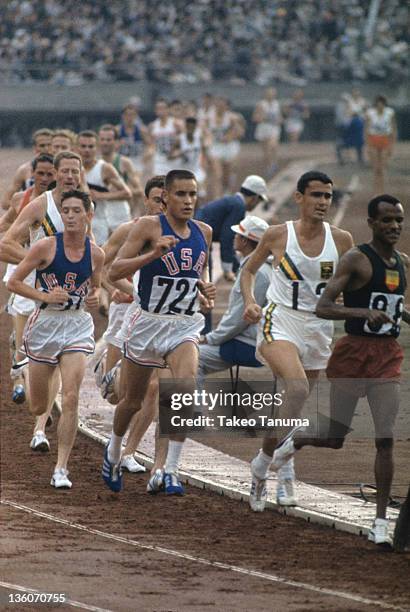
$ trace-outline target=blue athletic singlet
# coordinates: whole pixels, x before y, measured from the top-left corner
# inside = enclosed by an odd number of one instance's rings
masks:
[[[121,124],[119,138],[121,142],[119,152],[123,155],[133,158],[139,157],[143,152],[144,146],[144,142],[138,122],[136,122],[134,126],[134,130],[132,134],[127,133],[123,124]]]
[[[59,286],[69,293],[70,297],[66,303],[62,304],[41,304],[40,308],[46,308],[58,310],[80,309],[84,304],[84,300],[87,296],[92,272],[92,264],[90,240],[88,235],[85,240],[85,249],[84,254],[81,260],[77,262],[72,262],[66,257],[63,240],[63,233],[58,233],[55,235],[56,241],[56,252],[53,260],[44,270],[37,270],[36,277],[36,284],[41,286],[38,288],[46,292],[51,291],[54,287]]]
[[[145,266],[141,268],[138,289],[141,308],[152,313],[163,314],[182,314],[192,316],[196,311],[196,300],[198,292],[197,283],[200,278],[205,264],[208,247],[203,233],[194,221],[189,220],[190,235],[187,239],[179,237],[169,224],[165,215],[161,214],[159,218],[161,223],[162,235],[175,235],[179,240],[178,244],[170,251]]]

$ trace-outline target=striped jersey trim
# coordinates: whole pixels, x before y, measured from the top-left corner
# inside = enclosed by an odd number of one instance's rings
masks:
[[[41,225],[47,237],[48,236],[52,236],[56,234],[57,230],[54,225],[50,217],[47,213]]]
[[[272,314],[276,307],[276,303],[271,303],[266,310],[265,315],[265,319],[263,327],[263,336],[264,340],[268,343],[273,343],[274,339],[271,333],[271,322]]]
[[[295,281],[300,280],[298,281],[304,280],[303,277],[290,257],[286,252],[280,262],[279,267],[285,275],[289,280]]]

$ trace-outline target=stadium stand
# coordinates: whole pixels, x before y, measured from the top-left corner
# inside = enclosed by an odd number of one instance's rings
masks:
[[[280,82],[298,86],[311,82],[351,80],[386,80],[397,83],[406,76],[409,64],[409,6],[399,0],[382,3],[378,0],[307,0],[301,3],[296,0],[198,0],[194,3],[178,0],[168,4],[158,0],[130,0],[108,3],[103,0],[85,1],[73,4],[69,12],[63,0],[0,0],[2,19],[0,25],[0,71],[3,81],[14,83],[41,80],[63,85],[77,85],[93,81],[110,82],[148,80],[155,83],[204,83],[220,79],[233,83],[254,82],[263,86]]]

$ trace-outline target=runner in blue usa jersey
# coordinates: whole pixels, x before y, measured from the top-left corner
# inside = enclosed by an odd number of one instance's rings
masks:
[[[183,379],[183,392],[194,390],[198,364],[198,353],[197,346],[204,319],[198,308],[199,291],[208,306],[212,306],[216,288],[208,280],[208,252],[212,237],[212,230],[207,224],[192,219],[197,199],[197,182],[194,174],[186,170],[172,170],[166,177],[163,198],[166,208],[165,215],[142,217],[129,235],[110,271],[110,280],[116,281],[134,274],[137,270],[141,270],[138,295],[139,305],[130,323],[124,346],[124,356],[121,368],[122,374],[122,397],[115,411],[112,436],[105,454],[103,469],[103,479],[113,491],[121,491],[121,471],[119,467],[122,439],[134,414],[140,409],[153,369],[168,367],[175,382],[175,389],[180,392]],[[185,434],[171,435],[164,472],[154,475],[154,486],[149,486],[149,491],[154,492],[163,486],[167,494],[183,494],[183,489],[176,474]]]
[[[60,369],[62,384],[62,413],[58,428],[58,459],[50,484],[57,488],[71,488],[72,484],[68,477],[67,463],[75,440],[78,422],[78,404],[79,390],[85,371],[86,355],[94,350],[93,323],[91,315],[83,310],[85,306],[94,307],[98,305],[101,274],[104,261],[104,252],[86,237],[87,226],[91,220],[91,201],[89,195],[81,191],[74,190],[61,194],[61,218],[64,225],[64,231],[35,243],[18,266],[8,282],[9,290],[35,301],[37,306],[27,323],[24,339],[26,352],[29,358],[30,411],[38,416],[47,411],[49,384],[57,365]],[[24,280],[33,269],[37,271],[36,287],[27,285]]]

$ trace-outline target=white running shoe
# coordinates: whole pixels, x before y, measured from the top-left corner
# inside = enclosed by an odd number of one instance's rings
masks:
[[[63,468],[59,468],[54,471],[50,484],[56,488],[65,488],[70,489],[72,486],[72,482],[68,478],[68,470]]]
[[[297,506],[297,501],[295,493],[295,481],[294,460],[292,458],[278,470],[277,474],[278,480],[276,496],[277,504],[283,506]]]
[[[150,478],[147,484],[147,492],[151,494],[155,494],[159,492],[164,490],[164,470],[158,468]]]
[[[40,452],[50,452],[50,445],[48,440],[43,431],[39,430],[34,434],[30,443],[30,447],[33,451]]]
[[[267,499],[267,491],[266,482],[267,478],[260,478],[255,474],[254,467],[254,463],[256,459],[255,457],[251,463],[251,473],[252,477],[251,484],[251,488],[249,502],[251,509],[255,512],[263,512],[264,510]]]
[[[104,375],[105,364],[105,360],[107,352],[107,347],[104,341],[100,344],[98,341],[94,354],[91,359],[91,366],[93,369],[94,376],[97,387],[100,389]]]
[[[130,455],[123,456],[121,460],[121,467],[125,470],[132,473],[142,473],[146,472],[146,468],[137,461],[132,454],[128,454]]]
[[[389,522],[387,519],[376,518],[370,531],[368,535],[368,540],[378,545],[382,545],[392,547],[392,539],[390,535],[388,530]]]

